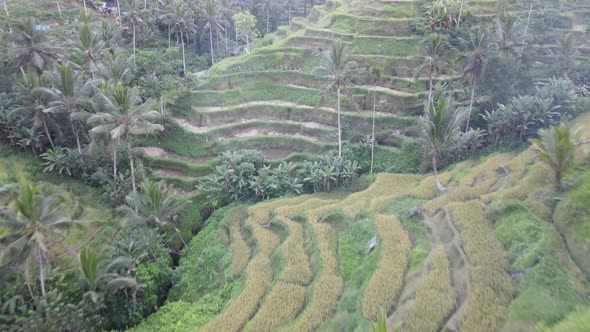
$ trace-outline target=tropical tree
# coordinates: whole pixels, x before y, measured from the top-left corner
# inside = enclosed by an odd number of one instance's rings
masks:
[[[173,222],[174,216],[181,207],[188,203],[189,201],[178,199],[170,193],[169,188],[162,182],[153,182],[145,180],[141,183],[139,191],[133,192],[126,196],[126,202],[128,207],[123,209],[139,218],[139,222],[146,222],[159,227],[168,226],[172,227],[186,248],[187,245],[178,229]]]
[[[532,149],[540,160],[547,165],[553,170],[554,184],[557,189],[562,189],[562,177],[570,167],[574,160],[574,153],[578,147],[589,142],[582,141],[579,130],[573,130],[568,124],[562,123],[558,126],[552,126],[549,128],[539,130],[539,139],[529,139],[532,144]]]
[[[209,39],[211,58],[211,64],[213,65],[215,62],[214,58],[213,41],[213,35],[218,36],[220,32],[224,31],[225,19],[222,13],[219,9],[216,2],[213,0],[205,0],[204,6],[201,10],[201,14],[203,22],[202,32],[201,39],[206,31],[207,31],[209,35]]]
[[[484,74],[488,56],[493,50],[495,41],[492,35],[486,30],[480,27],[478,27],[469,33],[469,39],[459,39],[464,48],[468,52],[467,65],[464,70],[464,76],[469,78],[469,84],[471,88],[471,95],[469,107],[469,115],[466,122],[466,132],[469,128],[470,119],[472,111],[476,90]]]
[[[17,23],[15,31],[12,37],[15,44],[13,51],[15,58],[13,62],[16,68],[31,70],[34,70],[38,76],[42,75],[45,68],[55,60],[57,59],[61,48],[48,41],[48,37],[45,31],[35,28],[36,24],[33,18],[28,17]]]
[[[50,78],[51,88],[40,87],[38,89],[49,96],[50,101],[46,110],[47,113],[63,113],[67,114],[72,132],[75,136],[78,152],[82,159],[82,152],[79,131],[80,123],[85,120],[88,116],[87,110],[92,110],[94,106],[90,96],[93,89],[92,85],[84,81],[82,72],[76,72],[72,70],[70,64],[65,63],[56,65]]]
[[[559,73],[563,75],[567,75],[570,70],[574,69],[576,64],[575,60],[579,53],[576,46],[576,41],[574,33],[572,32],[562,36],[558,36],[557,39],[559,46],[553,53],[557,61]]]
[[[55,147],[52,137],[49,130],[48,122],[55,126],[55,123],[49,115],[47,108],[49,101],[48,95],[38,90],[44,85],[44,80],[33,74],[25,74],[17,83],[16,96],[13,108],[9,111],[9,119],[13,119],[18,118],[17,123],[20,126],[36,128],[42,127],[43,131],[51,146]]]
[[[438,76],[444,68],[449,66],[449,64],[446,60],[450,46],[446,38],[442,35],[437,33],[433,33],[422,40],[422,55],[423,63],[414,69],[414,75],[416,79],[422,71],[426,70],[428,74],[428,98],[427,103],[428,105],[432,103],[433,78],[434,75]]]
[[[132,32],[133,55],[135,58],[136,52],[136,30],[137,26],[141,24],[143,21],[140,15],[139,16],[139,11],[137,7],[136,0],[131,0],[129,10],[122,14],[124,19],[129,27],[131,28]]]
[[[96,66],[99,56],[105,45],[105,43],[96,33],[92,31],[89,20],[89,16],[83,16],[79,31],[79,40],[75,45],[84,55],[88,64],[88,68],[91,74],[93,79],[95,79]]]
[[[0,243],[3,249],[0,253],[0,267],[5,268],[10,264],[14,265],[22,269],[28,288],[33,298],[32,286],[35,268],[38,268],[38,277],[43,298],[46,292],[44,266],[49,264],[48,256],[53,247],[64,238],[65,232],[78,221],[73,220],[71,213],[72,208],[68,203],[68,199],[60,190],[53,186],[42,184],[28,184],[24,185],[5,185],[0,188],[0,195],[9,197],[7,206],[0,206],[0,227],[5,231],[0,239]]]
[[[120,52],[104,52],[104,58],[97,66],[97,74],[98,78],[105,82],[129,84],[134,78],[132,69],[133,65],[131,62],[130,58],[126,53]]]
[[[183,74],[186,75],[186,71],[185,40],[184,36],[185,36],[196,31],[195,19],[195,15],[185,2],[177,1],[172,4],[171,11],[165,15],[161,16],[162,22],[170,27],[169,32],[171,34],[179,34],[182,51],[183,63]]]
[[[441,193],[445,190],[438,177],[437,166],[439,156],[443,153],[451,150],[457,146],[462,134],[460,127],[467,115],[465,108],[455,108],[451,98],[441,98],[435,102],[429,105],[425,110],[425,114],[419,118],[419,122],[422,133],[422,138],[426,145],[431,156],[432,165],[436,184]]]
[[[314,69],[314,73],[327,82],[323,88],[326,92],[335,90],[337,97],[337,116],[338,138],[338,157],[342,157],[342,139],[341,116],[341,94],[342,90],[346,89],[349,83],[351,74],[355,71],[356,64],[351,58],[351,53],[348,47],[342,41],[338,40],[332,44],[331,50],[321,53],[321,62],[319,66]],[[345,91],[350,98],[353,96],[349,91]]]
[[[118,143],[122,140],[125,141],[128,150],[132,183],[133,191],[137,191],[133,156],[132,149],[131,135],[138,134],[152,134],[165,128],[161,125],[152,122],[159,117],[159,112],[153,111],[154,105],[153,100],[142,101],[137,87],[130,87],[119,82],[117,83],[104,86],[102,91],[97,94],[97,105],[100,112],[91,116],[88,120],[89,124],[94,127],[90,132],[93,134],[108,134],[112,140]],[[114,176],[117,177],[116,170],[116,149],[114,149]]]
[[[235,25],[236,31],[236,36],[239,32],[246,41],[246,50],[248,54],[250,51],[250,40],[254,37],[255,33],[256,19],[254,16],[247,12],[245,13],[238,13],[232,16]]]
[[[377,82],[381,79],[382,73],[382,68],[378,66],[372,66],[370,69],[370,81],[375,87],[373,91],[373,99],[372,118],[372,122],[371,145],[371,156],[370,173],[374,172],[373,171],[374,161],[374,156],[375,134],[375,124],[376,102],[376,86]]]
[[[276,15],[280,7],[279,3],[275,0],[259,0],[258,5],[257,5],[260,13],[266,16],[266,33],[267,35],[270,31],[270,17]]]
[[[98,302],[101,292],[107,290],[117,290],[127,288],[135,289],[140,287],[135,278],[126,274],[121,274],[120,271],[130,271],[135,267],[132,261],[129,257],[122,256],[112,259],[106,250],[98,250],[88,247],[84,247],[79,254],[79,263],[80,279],[83,283],[86,290],[85,297],[89,297],[94,303]]]

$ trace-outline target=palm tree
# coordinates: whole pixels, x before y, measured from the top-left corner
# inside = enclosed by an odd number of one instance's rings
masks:
[[[180,42],[182,47],[183,65],[183,74],[186,75],[186,58],[185,53],[184,36],[189,33],[196,31],[196,26],[194,22],[194,13],[184,2],[178,1],[179,2],[174,2],[170,12],[162,17],[163,23],[170,27],[169,34],[180,34]]]
[[[589,142],[581,141],[580,130],[574,130],[565,123],[561,123],[560,126],[552,126],[547,129],[543,129],[539,130],[539,139],[529,139],[532,144],[532,148],[538,158],[543,162],[552,168],[554,177],[554,184],[557,189],[562,189],[562,178],[573,162],[576,149],[580,146]]]
[[[105,57],[97,66],[97,75],[103,82],[107,82],[128,84],[134,79],[132,69],[133,66],[129,57],[126,53],[118,53],[104,52]]]
[[[371,146],[371,160],[370,173],[374,172],[373,171],[374,161],[374,155],[375,133],[375,123],[376,101],[376,86],[377,82],[381,79],[382,72],[382,68],[378,66],[372,66],[370,69],[370,79],[371,83],[375,86],[373,93],[373,99],[372,122]]]
[[[223,24],[226,24],[225,19],[222,14],[222,12],[218,10],[217,5],[214,0],[205,0],[205,6],[201,10],[202,20],[203,18],[204,22],[202,34],[208,31],[209,37],[211,57],[212,66],[215,62],[214,58],[213,43],[213,34],[219,34],[219,32],[224,30]]]
[[[25,74],[17,84],[17,90],[15,103],[15,107],[10,110],[9,119],[19,118],[17,125],[35,128],[42,127],[45,135],[53,149],[55,145],[49,130],[48,123],[55,124],[46,108],[49,102],[48,95],[38,90],[45,82],[34,74]]]
[[[261,0],[258,4],[259,9],[260,13],[264,14],[266,18],[266,33],[267,35],[270,31],[270,19],[271,15],[276,15],[277,12],[279,8],[279,4],[274,0]]]
[[[567,76],[568,72],[575,67],[575,60],[579,53],[576,44],[575,33],[571,32],[563,36],[558,36],[557,40],[559,44],[559,48],[553,52],[555,57],[557,61],[560,74]]]
[[[450,45],[444,36],[437,33],[433,33],[425,38],[422,42],[422,53],[423,63],[414,69],[415,79],[423,70],[427,70],[429,81],[429,90],[427,103],[429,106],[432,101],[433,75],[438,76],[443,68],[449,65],[445,58],[448,52]]]
[[[175,214],[181,207],[188,203],[188,201],[175,198],[169,191],[164,182],[153,182],[145,180],[141,183],[139,192],[133,192],[126,196],[126,202],[128,207],[123,207],[123,209],[137,217],[140,222],[147,222],[155,225],[159,227],[167,225],[172,227],[181,240],[185,247],[187,246],[178,229],[172,221]]]
[[[86,60],[88,64],[88,68],[91,74],[93,79],[95,79],[96,65],[99,55],[105,46],[105,42],[101,40],[99,36],[91,30],[90,24],[88,16],[85,16],[82,21],[79,32],[79,40],[76,46],[80,51],[84,53]]]
[[[109,134],[111,139],[118,143],[122,140],[126,141],[129,157],[133,191],[137,191],[131,141],[131,135],[138,134],[152,134],[165,128],[162,125],[153,123],[154,120],[159,117],[159,113],[153,110],[154,102],[150,99],[142,103],[142,101],[137,87],[130,87],[119,82],[113,85],[107,85],[97,96],[97,103],[102,112],[93,115],[88,119],[88,123],[94,127],[90,132],[96,134]],[[115,148],[114,163],[116,166],[116,150]]]
[[[70,64],[65,63],[56,65],[50,78],[51,88],[40,87],[39,90],[47,94],[51,100],[48,105],[46,112],[51,113],[63,113],[67,114],[72,132],[75,136],[78,152],[82,159],[82,152],[79,131],[80,122],[86,119],[88,115],[87,110],[93,110],[93,102],[89,97],[93,88],[91,84],[84,82],[82,72],[74,72],[71,68]]]
[[[128,257],[122,256],[112,259],[106,251],[98,251],[93,248],[86,247],[82,249],[79,255],[79,267],[81,279],[87,290],[84,296],[89,296],[94,303],[98,302],[101,290],[107,289],[114,290],[126,288],[137,288],[139,285],[134,277],[124,276],[119,273],[119,271],[131,271],[134,267],[132,260]]]
[[[469,107],[469,112],[466,124],[466,132],[469,128],[469,124],[473,106],[476,90],[480,81],[484,74],[486,65],[487,57],[492,50],[495,43],[494,39],[490,33],[480,27],[470,31],[469,40],[461,39],[460,41],[469,53],[467,66],[464,70],[464,76],[468,76],[471,89],[471,95]]]
[[[16,46],[13,49],[15,59],[14,64],[17,68],[34,70],[38,76],[41,76],[45,68],[51,63],[58,58],[58,54],[62,49],[47,41],[47,35],[43,30],[35,28],[36,24],[33,18],[27,18],[18,22],[16,30],[12,37]]]
[[[48,255],[52,245],[64,239],[64,233],[75,223],[70,212],[71,208],[65,195],[55,187],[41,184],[36,185],[28,184],[22,186],[14,185],[5,185],[0,188],[0,194],[11,196],[8,206],[0,207],[0,227],[7,232],[0,239],[3,248],[0,254],[0,267],[4,268],[10,263],[15,264],[23,269],[24,276],[32,296],[31,286],[33,279],[33,269],[37,267],[43,298],[46,291],[45,285],[44,264],[49,264]]]
[[[139,12],[136,4],[136,0],[131,0],[129,11],[123,13],[123,17],[132,31],[133,56],[135,57],[136,53],[136,27],[143,22],[142,18],[139,16]]]
[[[342,153],[342,140],[341,117],[341,91],[346,88],[349,82],[351,73],[354,71],[355,62],[351,60],[351,53],[346,45],[339,40],[334,42],[330,51],[326,51],[321,54],[321,62],[319,66],[314,69],[314,73],[328,82],[324,87],[325,91],[329,91],[336,90],[337,98],[337,115],[338,137],[338,157],[341,157]]]
[[[441,98],[435,103],[429,104],[425,110],[425,114],[419,118],[419,122],[422,133],[422,137],[431,155],[434,175],[437,187],[441,193],[445,190],[438,177],[437,168],[438,157],[444,152],[452,149],[459,140],[462,133],[460,127],[467,114],[464,108],[455,109],[451,98]]]

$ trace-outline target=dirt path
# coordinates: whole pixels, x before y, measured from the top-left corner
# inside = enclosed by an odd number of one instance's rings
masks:
[[[452,313],[445,325],[445,328],[451,331],[458,331],[461,316],[468,298],[471,292],[471,278],[469,261],[462,247],[461,243],[460,234],[452,222],[446,215],[445,211],[441,210],[433,216],[424,215],[424,223],[430,229],[433,239],[433,248],[438,245],[442,246],[449,260],[451,272],[451,278],[453,286],[457,295],[457,303],[455,312]]]

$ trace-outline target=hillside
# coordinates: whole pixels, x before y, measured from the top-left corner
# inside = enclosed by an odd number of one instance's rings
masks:
[[[421,63],[420,42],[426,32],[419,25],[424,3],[417,1],[356,0],[350,1],[330,0],[324,5],[314,7],[307,18],[295,17],[289,26],[279,27],[278,31],[258,41],[252,53],[224,59],[196,78],[196,88],[186,96],[177,97],[169,107],[178,125],[173,134],[161,139],[145,142],[144,155],[156,176],[189,189],[196,183],[196,179],[211,172],[217,156],[227,149],[233,150],[245,148],[258,149],[270,160],[285,160],[297,162],[313,159],[314,155],[335,148],[337,141],[335,94],[322,91],[325,84],[312,73],[320,61],[319,54],[330,48],[333,41],[339,39],[351,48],[356,70],[350,88],[351,98],[342,97],[343,139],[355,143],[370,135],[374,93],[376,102],[376,122],[377,160],[390,161],[417,150],[415,143],[419,133],[416,121],[427,93],[428,79],[426,71],[414,78],[414,69]],[[586,61],[587,48],[583,44],[590,37],[585,31],[587,6],[579,3],[574,11],[557,15],[551,23],[555,27],[528,46],[535,53],[528,61],[534,65],[532,80],[545,79],[548,75],[545,63],[552,58],[547,54],[556,46],[555,36],[571,31],[575,33],[580,46],[579,61]],[[527,15],[527,3],[504,3],[500,1],[469,1],[469,14],[473,20],[492,21],[499,12]],[[461,74],[447,72],[433,79],[461,91]],[[378,169],[396,172],[416,172],[418,165],[410,164],[397,167],[380,163]],[[383,69],[380,79],[373,83],[367,74],[373,65]],[[534,19],[530,29],[547,29],[541,18]],[[546,1],[547,9],[556,5],[552,2]]]
[[[568,181],[579,182],[557,200],[552,191],[547,168],[537,163],[531,149],[520,153],[504,153],[457,164],[440,176],[449,190],[440,196],[431,176],[379,174],[369,186],[352,193],[309,195],[274,200],[249,206],[234,206],[218,212],[203,232],[194,240],[180,262],[180,277],[171,292],[170,302],[133,331],[181,331],[191,329],[202,331],[268,331],[276,329],[283,331],[351,331],[368,329],[366,318],[377,319],[382,309],[386,312],[391,326],[402,327],[404,331],[436,331],[442,329],[469,331],[528,331],[540,325],[551,326],[579,308],[589,305],[590,288],[586,247],[575,242],[588,237],[587,225],[580,218],[588,219],[587,209],[582,202],[588,198],[589,171],[575,173]],[[197,257],[217,260],[216,271],[201,265],[201,273],[206,271],[226,280],[216,285],[207,285],[190,271]],[[590,127],[590,115],[586,113],[578,119],[577,126]],[[377,242],[376,250],[368,251],[367,245],[375,235]],[[576,327],[569,331],[583,331],[583,323],[561,323]],[[582,322],[584,316],[573,316]],[[208,293],[201,298],[203,289]]]

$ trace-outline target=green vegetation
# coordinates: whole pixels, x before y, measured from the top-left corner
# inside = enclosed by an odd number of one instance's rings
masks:
[[[582,1],[519,1],[257,0],[249,3],[215,0],[132,0],[126,1],[4,0],[0,5],[0,182],[0,330],[15,331],[467,331],[555,331],[587,329],[590,290],[589,161],[590,121],[588,5]]]

